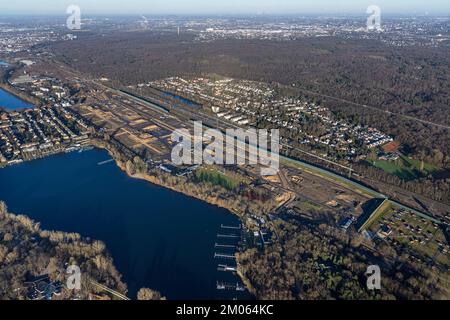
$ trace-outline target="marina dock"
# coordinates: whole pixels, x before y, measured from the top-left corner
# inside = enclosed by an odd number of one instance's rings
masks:
[[[239,285],[239,283],[234,284],[223,282],[217,282],[216,285],[217,290],[226,290],[241,291],[245,291],[245,287],[241,285]]]
[[[237,270],[237,268],[236,267],[220,264],[219,264],[217,269],[218,271],[231,272],[236,272]]]
[[[219,259],[226,259],[235,260],[235,258],[236,258],[234,254],[233,255],[229,254],[221,253],[216,253],[216,251],[214,254],[214,258]]]
[[[234,239],[241,238],[238,235],[234,234],[217,234],[217,237],[220,238],[229,238]]]
[[[222,223],[221,228],[224,229],[239,230],[241,230],[242,226],[240,224],[238,227],[223,225]]]

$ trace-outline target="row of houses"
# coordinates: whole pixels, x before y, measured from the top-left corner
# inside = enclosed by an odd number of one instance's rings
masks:
[[[14,164],[18,161],[32,159],[46,154],[63,151],[68,146],[79,143],[88,139],[89,127],[80,117],[71,111],[60,107],[43,107],[12,112],[0,112],[0,160],[9,164]]]
[[[289,131],[296,136],[296,141],[284,141],[288,144],[306,144],[313,149],[320,145],[345,155],[348,160],[359,158],[368,154],[369,150],[382,146],[393,141],[392,137],[372,127],[351,124],[342,119],[338,119],[328,108],[300,98],[284,97],[275,94],[275,90],[270,85],[262,83],[228,78],[220,80],[215,80],[204,78],[184,79],[180,77],[174,77],[151,82],[149,85],[184,96],[194,96],[205,105],[210,105],[217,118],[242,127],[254,126],[258,123],[265,123],[272,127]],[[323,130],[317,130],[319,133],[311,133],[307,129],[310,122],[319,125]]]

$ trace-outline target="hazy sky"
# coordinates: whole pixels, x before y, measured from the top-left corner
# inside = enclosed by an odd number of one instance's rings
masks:
[[[379,5],[384,13],[408,14],[415,13],[422,14],[426,13],[435,14],[450,14],[450,0],[316,0],[193,0],[0,0],[0,14],[64,14],[68,5],[75,4],[81,7],[82,13],[89,14],[234,14],[255,14],[259,13],[270,14],[300,14],[321,13],[364,14],[368,6],[374,4]]]

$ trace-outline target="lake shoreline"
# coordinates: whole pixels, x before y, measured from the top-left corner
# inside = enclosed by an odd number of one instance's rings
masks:
[[[124,173],[130,179],[148,182],[152,185],[166,189],[182,195],[192,199],[198,200],[206,204],[213,205],[218,208],[224,209],[226,214],[230,214],[238,219],[239,223],[241,219],[240,213],[225,205],[224,204],[214,200],[214,197],[208,196],[203,197],[199,196],[194,193],[184,192],[176,187],[165,184],[155,176],[138,174],[130,174],[126,168],[126,163],[114,157],[114,151],[112,151],[104,144],[102,140],[92,140],[90,145],[101,151],[106,151],[109,156],[114,160],[116,168],[118,168],[120,172]],[[27,210],[20,210],[28,216],[36,221],[45,223],[45,218],[41,217],[36,217],[31,211],[29,214]],[[236,275],[245,286],[252,295],[247,284],[248,280],[242,277],[241,273],[237,272]],[[127,273],[126,269],[122,270],[120,263],[116,266],[120,273],[124,272]],[[65,156],[64,152],[59,153],[52,156]],[[98,238],[103,241],[105,239],[100,238],[94,234],[92,234],[92,238]],[[49,229],[60,230],[66,230],[57,227],[53,227]],[[70,228],[64,232],[71,230],[78,233],[77,228],[71,229]],[[127,286],[130,284],[127,279],[123,279]],[[131,278],[129,280],[135,283],[135,281]],[[239,263],[236,258],[236,264],[239,265]],[[33,161],[25,161],[29,163]],[[110,248],[108,244],[106,248]],[[108,250],[112,255],[112,251]],[[7,201],[8,203],[8,199],[3,199]],[[118,249],[116,247],[113,251]],[[168,299],[171,299],[169,295]]]
[[[54,251],[60,245],[65,247],[59,247],[59,254],[64,250],[65,260],[60,257],[56,258],[47,258],[44,264],[50,264],[52,259],[54,271],[50,273],[48,266],[46,269],[47,274],[35,274],[34,268],[28,265],[28,277],[43,277],[47,276],[56,282],[64,283],[66,279],[66,261],[70,258],[75,265],[81,262],[90,264],[94,269],[84,275],[86,279],[78,293],[63,286],[61,286],[62,299],[75,299],[80,293],[83,298],[87,300],[94,294],[99,295],[103,298],[113,298],[108,293],[102,290],[95,290],[89,287],[94,282],[101,282],[113,288],[113,290],[125,296],[128,290],[127,286],[122,280],[122,274],[117,270],[110,253],[102,241],[97,240],[84,237],[77,233],[48,230],[41,228],[40,224],[25,215],[9,212],[6,204],[0,199],[0,225],[14,224],[23,231],[16,235],[20,241],[13,249],[19,248],[23,250],[27,250],[39,241],[48,241],[47,246],[38,246],[38,250],[43,251],[36,255],[36,248],[33,248],[33,252],[28,256],[21,257],[22,260],[14,261],[13,264],[17,269],[19,265],[27,264],[27,259],[33,259],[29,256],[33,256],[38,264],[40,257],[45,260],[46,258],[38,255],[43,252],[50,257],[51,250],[47,249],[49,245]],[[29,295],[29,291],[26,292],[14,290],[8,298],[21,299],[38,300],[38,294],[34,297]],[[93,256],[100,257],[107,268],[102,269],[102,274],[100,274],[99,269],[95,264]],[[23,281],[21,271],[15,274],[17,277],[16,281]],[[74,255],[68,248],[74,248],[78,249],[78,254]],[[7,233],[7,229],[0,228],[0,230]],[[13,281],[8,280],[11,287]],[[90,255],[89,251],[94,253]],[[10,264],[7,268],[11,268]],[[61,300],[60,296],[57,300]]]
[[[203,197],[198,194],[185,192],[173,186],[171,186],[162,182],[154,176],[147,174],[131,174],[127,171],[125,163],[118,159],[114,156],[114,152],[106,145],[97,140],[93,140],[92,144],[95,148],[106,150],[111,157],[119,168],[131,178],[136,179],[143,180],[155,185],[162,187],[195,199],[200,200],[207,203],[229,211],[234,215],[238,217],[241,222],[242,214],[233,208],[229,206],[223,205],[223,203],[213,200],[213,197]]]
[[[114,157],[114,153],[104,144],[97,141],[93,141],[93,146],[99,149],[106,150],[111,157],[114,161],[117,166],[129,177],[133,179],[143,180],[157,186],[159,186],[184,195],[192,198],[198,200],[202,201],[208,204],[213,205],[219,208],[225,209],[231,214],[237,217],[242,224],[244,223],[241,213],[238,212],[229,206],[221,205],[218,201],[214,201],[211,197],[202,197],[199,195],[192,193],[187,193],[173,186],[168,185],[163,183],[155,177],[147,174],[144,175],[140,174],[136,174],[132,175],[127,171],[126,166],[123,162]],[[253,286],[248,278],[244,276],[244,274],[241,269],[241,264],[238,258],[240,255],[236,255],[237,276],[239,277],[244,285],[251,295],[256,296],[256,290]]]
[[[8,112],[29,108],[33,108],[38,106],[39,104],[40,106],[40,101],[27,95],[20,92],[15,89],[10,85],[9,84],[4,82],[0,82],[0,90],[3,89],[6,93],[11,95],[17,99],[21,100],[25,103],[31,105],[28,107],[14,109],[11,110],[7,108],[4,109]]]

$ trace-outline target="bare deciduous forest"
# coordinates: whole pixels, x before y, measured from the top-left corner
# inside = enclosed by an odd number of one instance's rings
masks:
[[[88,299],[90,294],[99,291],[90,281],[100,282],[123,293],[127,293],[127,288],[121,279],[121,275],[114,266],[112,258],[108,254],[105,244],[99,241],[93,241],[81,238],[80,234],[40,230],[39,224],[25,216],[9,214],[4,203],[0,201],[0,295],[2,299],[21,300],[26,299],[27,289],[23,284],[31,278],[47,273],[51,279],[60,281],[65,284],[67,279],[66,268],[70,265],[78,265],[82,271],[81,279],[82,283],[81,290],[69,290],[64,287],[62,292],[61,299],[81,298]]]
[[[182,34],[142,32],[119,33],[98,35],[94,33],[82,35],[77,41],[52,44],[50,49],[61,59],[82,72],[98,77],[105,76],[119,85],[129,85],[172,76],[194,76],[215,74],[237,78],[282,84],[293,88],[292,92],[303,89],[396,113],[443,125],[441,127],[330,99],[315,97],[341,116],[365,124],[374,125],[401,141],[412,156],[448,168],[450,160],[449,135],[450,114],[448,110],[450,103],[450,47],[435,48],[415,47],[394,48],[373,40],[346,40],[335,37],[310,38],[294,41],[223,40],[207,43],[194,42],[192,34]],[[304,95],[303,91],[297,91],[299,95]]]
[[[251,284],[258,299],[280,299],[284,300],[299,299],[364,299],[401,299],[448,299],[448,290],[449,272],[437,273],[424,263],[413,261],[410,256],[399,247],[386,244],[381,245],[377,252],[370,250],[362,244],[361,238],[356,236],[352,238],[325,224],[307,227],[303,225],[281,221],[278,226],[280,231],[279,236],[283,245],[275,244],[268,247],[262,252],[255,249],[239,254],[242,272]],[[379,264],[383,271],[381,291],[369,291],[366,286],[367,276],[365,275],[367,267],[370,263]]]

